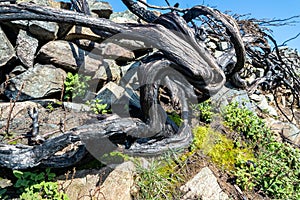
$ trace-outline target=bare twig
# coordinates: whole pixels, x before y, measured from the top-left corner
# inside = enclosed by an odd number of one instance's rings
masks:
[[[300,33],[297,34],[297,35],[285,41],[280,45],[277,46],[285,46],[286,44],[287,43],[299,37],[300,35]]]
[[[22,83],[21,87],[16,96],[14,100],[11,97],[10,102],[10,109],[8,114],[7,121],[5,129],[5,132],[8,136],[9,134],[10,123],[11,119],[13,110],[18,99],[21,94],[22,90],[24,87],[24,83]]]
[[[158,6],[152,5],[140,0],[136,0],[139,2],[150,8],[161,10],[173,10],[178,12],[182,12],[183,13],[187,11],[189,9],[181,9],[177,7],[172,6],[171,7],[169,3],[168,6]]]

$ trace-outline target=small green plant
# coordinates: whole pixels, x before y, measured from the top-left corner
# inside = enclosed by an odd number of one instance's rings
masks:
[[[213,115],[211,101],[210,99],[209,99],[205,101],[195,105],[193,107],[195,111],[199,111],[199,120],[205,123],[210,123],[212,121]]]
[[[96,114],[106,114],[110,112],[110,110],[108,108],[107,104],[101,104],[102,100],[100,99],[93,99],[95,100],[87,101],[86,103],[89,107],[90,105],[91,110]]]
[[[5,194],[7,191],[8,190],[4,188],[0,188],[0,199],[4,200],[8,198]]]
[[[78,74],[74,74],[74,75],[70,72],[68,72],[67,75],[66,79],[64,83],[65,87],[64,99],[66,100],[70,100],[75,98],[76,97],[84,97],[85,94],[88,87],[88,83],[87,82],[92,78],[89,76],[83,76]]]
[[[48,111],[49,112],[55,111],[54,110],[53,103],[51,102],[47,104],[46,108]]]
[[[300,182],[299,178],[300,174],[300,164],[299,159],[300,155],[300,151],[286,144],[278,142],[272,142],[267,145],[265,149],[260,151],[257,157],[256,162],[250,165],[247,163],[241,163],[238,165],[238,169],[235,174],[237,178],[237,183],[244,189],[250,189],[254,188],[256,190],[262,191],[272,198],[281,199],[300,199]]]
[[[18,191],[20,194],[20,199],[28,200],[45,199],[62,200],[66,200],[69,198],[64,193],[59,191],[58,187],[58,183],[53,181],[54,177],[55,179],[55,174],[50,172],[50,168],[45,170],[47,171],[38,173],[27,172],[23,172],[18,170],[14,170],[13,172],[14,176],[18,179],[14,185],[14,187],[18,189]]]

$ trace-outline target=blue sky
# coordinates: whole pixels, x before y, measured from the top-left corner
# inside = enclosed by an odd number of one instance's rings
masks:
[[[246,14],[250,13],[251,17],[259,19],[265,18],[272,19],[282,19],[287,18],[293,16],[300,15],[300,0],[168,0],[173,5],[178,2],[181,8],[191,7],[195,5],[207,5],[218,9],[223,12],[229,10],[233,13],[242,14]],[[270,27],[273,31],[273,36],[276,40],[278,44],[282,44],[285,41],[295,36],[300,32],[300,18],[295,19],[299,22],[294,26]],[[110,3],[115,11],[122,11],[126,9],[120,0],[105,0]],[[300,35],[298,38],[287,43],[287,46],[298,49],[298,53],[300,50]],[[165,0],[148,0],[148,3],[154,5],[162,5],[166,6]]]

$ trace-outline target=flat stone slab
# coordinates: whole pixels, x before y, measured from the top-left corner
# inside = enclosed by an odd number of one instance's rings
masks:
[[[195,177],[188,181],[185,185],[180,188],[180,190],[186,193],[183,197],[182,199],[188,200],[189,199],[193,199],[210,200],[229,200],[229,198],[227,194],[223,192],[218,183],[216,178],[213,173],[208,167],[204,167]]]

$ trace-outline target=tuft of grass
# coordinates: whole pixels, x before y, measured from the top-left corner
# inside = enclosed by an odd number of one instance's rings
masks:
[[[161,158],[163,159],[157,160],[153,159],[147,167],[142,166],[140,162],[136,162],[137,174],[138,174],[137,178],[136,183],[140,190],[139,195],[135,198],[140,199],[172,199],[177,198],[181,196],[180,192],[178,188],[184,181],[183,175],[177,172],[178,166],[182,164],[182,158],[178,158],[174,152],[168,152]]]

